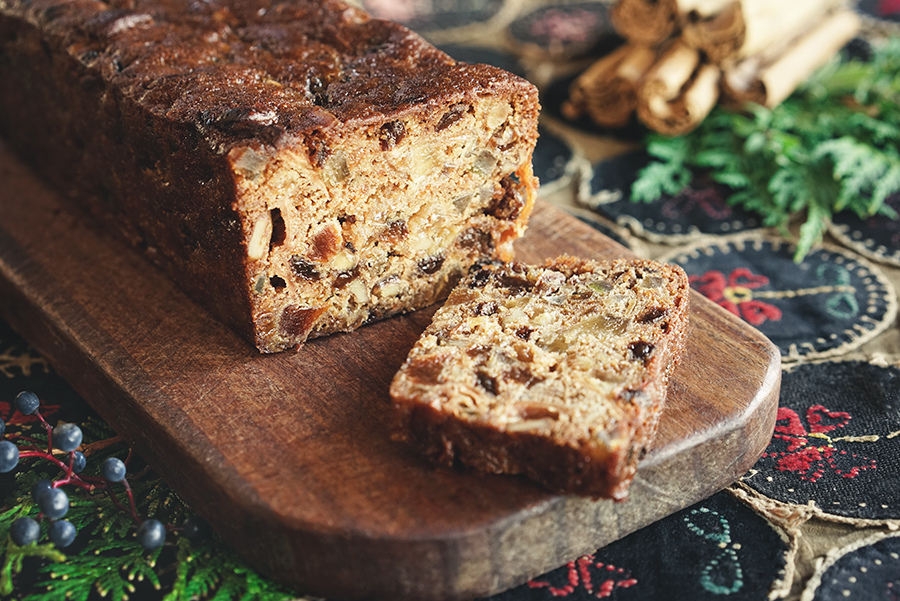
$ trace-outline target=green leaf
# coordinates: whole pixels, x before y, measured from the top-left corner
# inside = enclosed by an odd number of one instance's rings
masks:
[[[35,542],[25,546],[16,545],[7,535],[7,543],[2,566],[0,570],[0,595],[7,596],[13,594],[13,577],[22,570],[24,559],[29,558],[43,559],[53,562],[65,562],[66,556],[58,550],[52,543],[42,544]]]
[[[898,217],[885,203],[886,198],[900,190],[900,154],[896,148],[900,134],[900,35],[874,47],[872,62],[832,60],[808,79],[792,96],[773,109],[751,104],[730,111],[718,106],[693,132],[673,139],[651,134],[647,139],[648,153],[655,159],[640,173],[632,186],[632,200],[650,202],[691,182],[695,170],[702,170],[714,181],[730,186],[733,191],[727,203],[758,213],[764,225],[778,227],[787,237],[789,224],[794,217],[805,219],[800,228],[796,259],[800,260],[821,238],[827,222],[835,212],[850,208],[862,217],[877,214]]]
[[[794,256],[794,261],[798,263],[810,252],[813,247],[821,241],[827,228],[827,222],[831,212],[828,207],[822,205],[816,202],[812,202],[809,207],[807,219],[799,228],[799,238]]]
[[[692,175],[689,169],[680,164],[654,163],[650,164],[642,170],[639,179],[634,182],[631,191],[631,199],[646,202],[652,202],[659,199],[664,194],[677,194],[690,183]]]

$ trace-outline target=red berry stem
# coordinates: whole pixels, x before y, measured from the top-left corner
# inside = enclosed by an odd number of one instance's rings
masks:
[[[62,469],[66,468],[66,464],[49,453],[34,447],[22,447],[20,450],[20,458],[35,457],[42,458],[55,464]]]
[[[139,525],[143,522],[137,514],[136,509],[133,493],[131,488],[128,483],[127,479],[123,479],[122,483],[124,486],[130,503],[131,513],[133,520]],[[129,451],[129,459],[132,453]]]
[[[20,458],[35,457],[41,458],[53,463],[62,470],[67,472],[66,477],[62,479],[54,481],[51,485],[55,488],[68,484],[72,484],[90,492],[100,488],[105,488],[105,482],[103,479],[86,476],[82,476],[72,473],[68,473],[69,467],[67,464],[48,453],[31,447],[25,447],[26,450],[20,451]]]
[[[47,433],[47,452],[50,453],[52,452],[52,427],[47,420],[43,417],[38,409],[32,414],[37,417]]]
[[[130,489],[126,489],[129,495],[131,501],[131,505],[130,509],[125,507],[118,499],[111,487],[106,489],[106,491],[115,507],[124,513],[130,514],[133,520],[138,524],[142,523],[136,513],[133,498]]]

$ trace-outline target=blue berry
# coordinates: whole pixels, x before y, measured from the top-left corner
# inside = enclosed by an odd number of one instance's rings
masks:
[[[66,520],[58,520],[51,523],[48,530],[48,535],[51,541],[59,548],[68,547],[75,539],[77,532],[75,526],[70,522]]]
[[[17,446],[8,440],[2,440],[0,443],[0,473],[6,473],[11,471],[17,466],[19,459],[19,451]]]
[[[145,550],[153,550],[159,548],[164,544],[166,536],[165,526],[157,520],[153,519],[147,519],[139,527],[137,533],[137,541]]]
[[[5,422],[1,417],[0,419],[0,437],[4,436],[6,426]]]
[[[51,519],[58,519],[64,517],[68,511],[69,507],[69,499],[65,492],[59,488],[50,488],[39,495],[37,503],[43,515]]]
[[[39,397],[35,393],[28,391],[22,391],[17,396],[15,400],[16,409],[23,415],[32,415],[38,410],[40,403]]]
[[[197,542],[202,540],[208,536],[210,530],[208,524],[202,519],[197,516],[192,516],[183,521],[181,534],[191,542]]]
[[[22,517],[13,521],[9,531],[10,537],[14,543],[20,546],[28,545],[38,540],[40,536],[40,527],[37,521],[28,517]]]
[[[101,467],[101,473],[104,478],[112,482],[118,482],[124,479],[127,471],[124,462],[116,458],[111,457],[104,461]]]
[[[52,482],[47,479],[40,479],[33,484],[31,488],[31,496],[33,501],[37,502],[41,494],[51,489],[52,487]]]
[[[73,451],[79,447],[83,440],[83,435],[81,430],[76,424],[68,423],[62,423],[53,428],[52,433],[52,440],[55,447],[65,452],[69,452]]]
[[[77,474],[82,472],[86,466],[86,457],[82,452],[78,451],[73,451],[72,469],[73,473]]]

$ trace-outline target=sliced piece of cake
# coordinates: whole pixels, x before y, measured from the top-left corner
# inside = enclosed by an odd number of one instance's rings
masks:
[[[457,462],[486,472],[525,474],[554,491],[623,500],[638,463],[651,446],[663,407],[670,377],[682,353],[688,321],[689,282],[680,267],[646,260],[587,261],[563,256],[540,266],[495,263],[475,265],[434,317],[394,379],[390,390],[396,414],[396,438],[416,444],[432,459],[449,466]]]

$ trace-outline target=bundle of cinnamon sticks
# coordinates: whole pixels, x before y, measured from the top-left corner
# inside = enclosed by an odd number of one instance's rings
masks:
[[[595,63],[573,82],[565,112],[571,118],[586,114],[602,127],[620,127],[628,123],[634,114],[649,128],[667,135],[685,134],[697,126],[719,101],[734,104],[750,101],[773,108],[787,98],[810,74],[837,53],[859,30],[860,20],[855,12],[845,7],[842,0],[642,0],[617,0],[609,12],[614,26],[627,41],[615,51]]]

